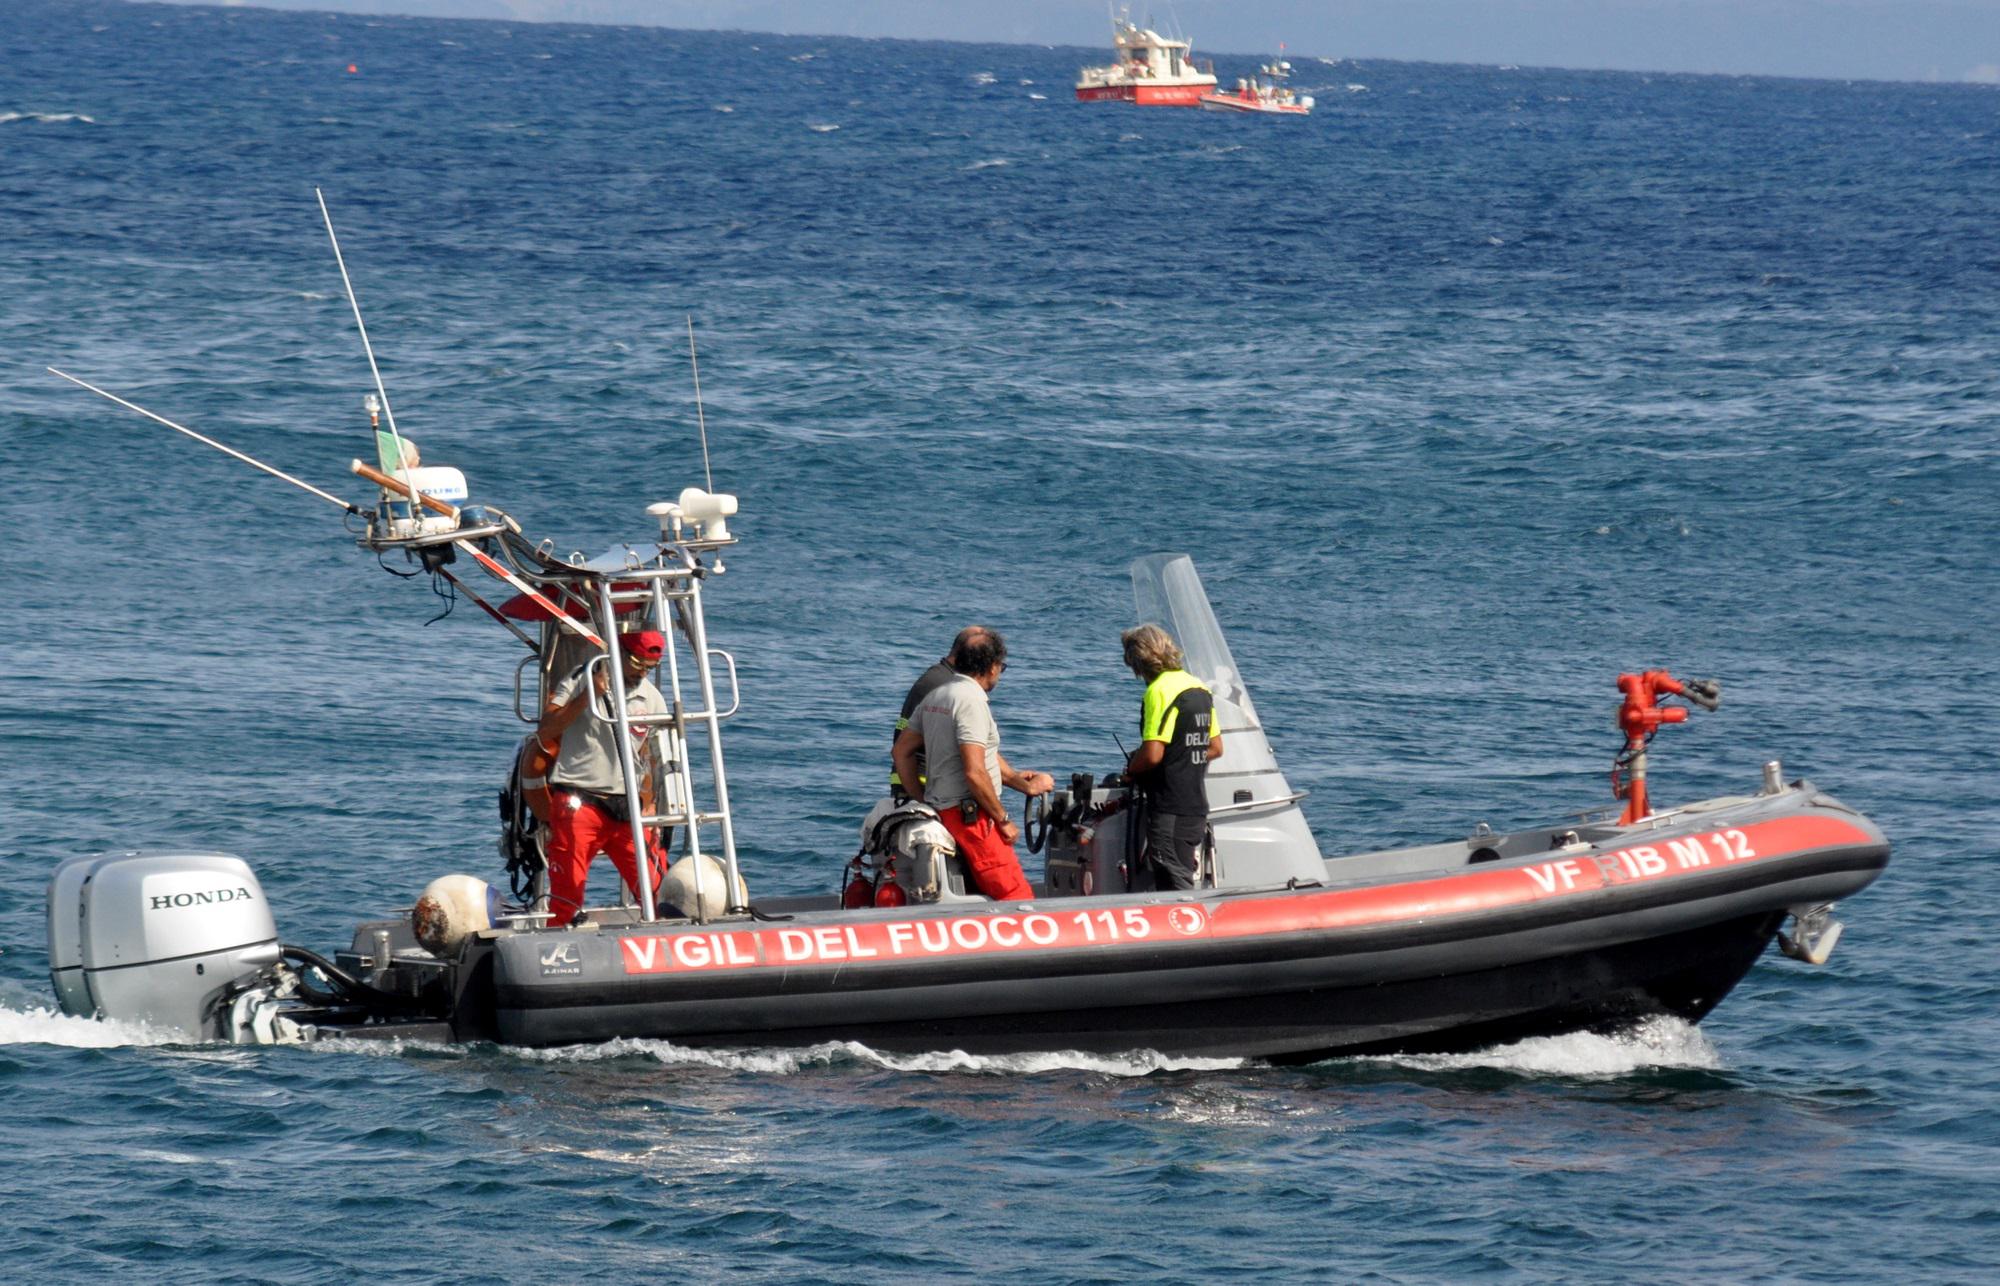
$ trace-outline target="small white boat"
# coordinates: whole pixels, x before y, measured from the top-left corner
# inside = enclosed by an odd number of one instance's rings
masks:
[[[1289,87],[1276,84],[1274,79],[1238,78],[1233,90],[1219,90],[1203,95],[1199,101],[1204,110],[1230,112],[1302,116],[1309,115],[1314,105],[1312,96],[1297,94]],[[1289,64],[1279,63],[1274,65],[1289,70]],[[1267,76],[1271,73],[1271,66],[1264,69]]]

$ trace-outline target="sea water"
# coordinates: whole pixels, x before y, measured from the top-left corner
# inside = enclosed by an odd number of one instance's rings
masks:
[[[0,668],[0,1156],[9,1273],[30,1279],[537,1280],[668,1275],[776,1280],[1345,1278],[1978,1279],[2000,1267],[1994,858],[2000,525],[2000,93],[1990,88],[1294,60],[1311,119],[1265,120],[1070,102],[1079,50],[7,0],[0,8],[0,456],[8,621]],[[1140,694],[1118,661],[1132,557],[1166,549],[1194,555],[1289,777],[1329,853],[1463,836],[1607,804],[1617,672],[1649,666],[1723,681],[1723,708],[1662,732],[1651,759],[1657,801],[1753,792],[1770,758],[1875,817],[1896,845],[1886,877],[1841,909],[1849,931],[1824,969],[1769,956],[1709,1021],[1534,1041],[1456,1057],[1338,1059],[1299,1069],[1159,1055],[891,1056],[856,1045],[698,1052],[654,1040],[546,1051],[344,1043],[298,1050],[187,1046],[146,1028],[50,1015],[43,886],[65,855],[139,845],[224,849],[253,862],[288,940],[324,950],[451,869],[499,880],[493,796],[517,738],[511,636],[357,551],[335,508],[44,373],[53,364],[357,502],[371,378],[312,193],[326,193],[401,432],[563,553],[644,537],[647,504],[706,481],[686,344],[694,319],[714,483],[743,502],[708,612],[742,688],[728,744],[745,871],[754,894],[830,891],[885,771],[889,722],[907,684],[971,620],[1006,632],[1012,664],[994,699],[1010,760],[1059,775],[1116,767]]]

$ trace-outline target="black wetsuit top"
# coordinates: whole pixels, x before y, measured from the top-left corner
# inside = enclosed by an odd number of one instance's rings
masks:
[[[956,677],[956,672],[941,660],[927,669],[912,686],[902,706],[895,728],[897,736],[909,727],[910,718],[926,696]],[[892,789],[902,789],[901,778],[892,763],[889,781]],[[925,753],[920,745],[916,753],[917,766],[921,775],[925,767]]]

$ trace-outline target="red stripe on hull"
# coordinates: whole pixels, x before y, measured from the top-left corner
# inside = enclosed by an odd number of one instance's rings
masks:
[[[1077,101],[1122,101],[1144,105],[1167,106],[1199,106],[1202,94],[1212,91],[1213,84],[1169,85],[1128,85],[1079,87],[1075,90]]]
[[[1186,939],[1232,939],[1415,922],[1591,894],[1631,883],[1649,883],[1828,847],[1872,842],[1864,829],[1827,816],[1811,815],[1678,835],[1614,850],[1550,858],[1541,862],[1368,888],[1292,893],[1217,902],[1107,907],[1043,902],[1035,909],[896,921],[753,930],[703,930],[620,939],[624,973],[706,972],[752,967],[776,968],[1145,944],[1154,948]]]
[[[1214,89],[1212,85],[1196,85],[1174,86],[1143,85],[1136,87],[1136,102],[1140,105],[1181,106],[1198,106],[1201,95]]]

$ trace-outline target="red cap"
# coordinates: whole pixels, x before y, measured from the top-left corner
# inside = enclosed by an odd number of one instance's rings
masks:
[[[646,630],[622,635],[620,641],[624,652],[649,662],[656,662],[665,654],[666,642],[663,634],[655,630]]]

